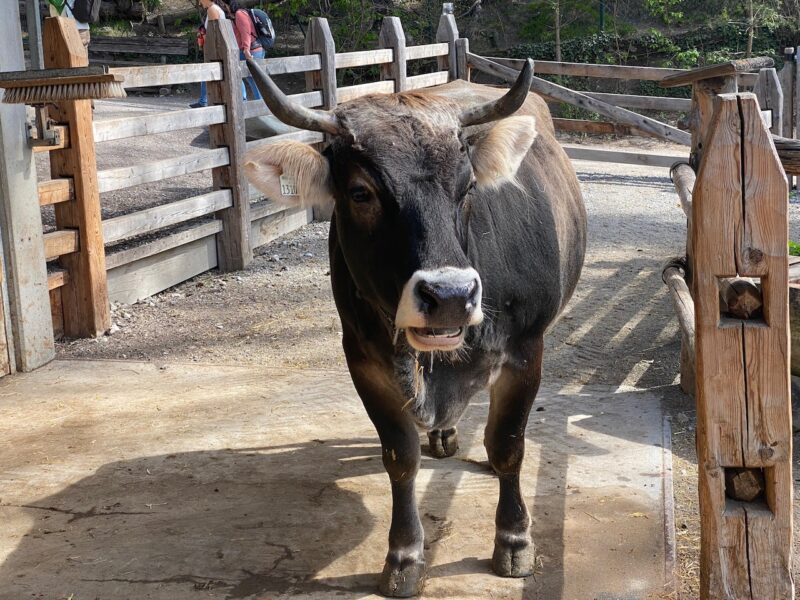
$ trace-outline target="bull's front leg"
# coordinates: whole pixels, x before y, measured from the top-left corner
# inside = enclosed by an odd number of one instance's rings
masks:
[[[392,516],[389,534],[389,549],[378,588],[383,595],[393,597],[409,597],[419,594],[423,585],[425,572],[424,551],[424,531],[419,517],[415,495],[415,480],[420,464],[420,449],[419,436],[414,422],[402,409],[402,401],[389,387],[380,385],[380,379],[369,369],[351,368],[354,384],[380,437],[383,463],[391,482],[392,500]]]
[[[528,416],[540,384],[543,343],[542,337],[532,341],[524,353],[524,359],[518,364],[506,363],[491,389],[491,402],[484,442],[489,460],[499,479],[499,498],[496,514],[496,531],[492,565],[498,575],[506,577],[524,577],[533,574],[535,563],[535,548],[530,531],[531,520],[520,487],[520,473],[524,455],[525,433]]]

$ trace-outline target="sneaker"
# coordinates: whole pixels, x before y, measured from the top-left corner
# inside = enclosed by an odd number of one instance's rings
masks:
[[[199,102],[195,102],[195,103],[190,104],[190,108],[198,108],[205,107],[208,105],[207,104]]]

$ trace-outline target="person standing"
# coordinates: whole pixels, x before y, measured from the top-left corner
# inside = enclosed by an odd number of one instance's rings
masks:
[[[222,7],[213,0],[200,0],[200,3],[206,12],[203,35],[207,29],[209,21],[218,20],[226,20],[226,14]],[[191,104],[190,108],[198,108],[208,106],[207,85],[203,80],[200,84],[200,96],[197,102]],[[204,35],[198,36],[198,40],[204,40]],[[202,48],[202,42],[200,44]]]
[[[248,11],[239,7],[237,0],[221,0],[227,4],[229,9],[229,18],[233,19],[234,32],[240,52],[240,60],[247,58],[263,58],[265,55],[265,50],[262,46],[258,38],[253,21]],[[250,76],[245,79],[252,92],[254,99],[261,99],[261,96],[253,78]],[[244,80],[242,83],[242,95],[244,102],[248,99]]]

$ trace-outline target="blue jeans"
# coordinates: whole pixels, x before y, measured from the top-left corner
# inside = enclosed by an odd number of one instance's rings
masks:
[[[261,96],[253,78],[248,76],[242,83],[242,92],[243,100],[247,100],[245,81],[250,88],[254,99],[257,100],[261,99]],[[251,52],[253,58],[264,58],[265,52],[263,48]],[[240,59],[244,60],[245,57],[243,51],[240,50]]]
[[[255,82],[252,77],[248,77],[242,81],[242,97],[246,102],[247,96],[245,81],[246,81],[250,88],[255,100],[262,99]],[[208,105],[207,85],[205,81],[200,81],[200,96],[198,102],[204,106]],[[253,58],[264,58],[265,54],[263,48],[252,52]],[[240,59],[244,61],[244,53],[240,49]]]

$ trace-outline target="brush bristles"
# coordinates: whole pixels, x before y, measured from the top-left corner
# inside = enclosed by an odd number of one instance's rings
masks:
[[[3,96],[3,103],[12,104],[36,104],[74,100],[94,100],[126,97],[127,95],[121,82],[106,82],[104,83],[89,83],[20,87],[6,89]]]

